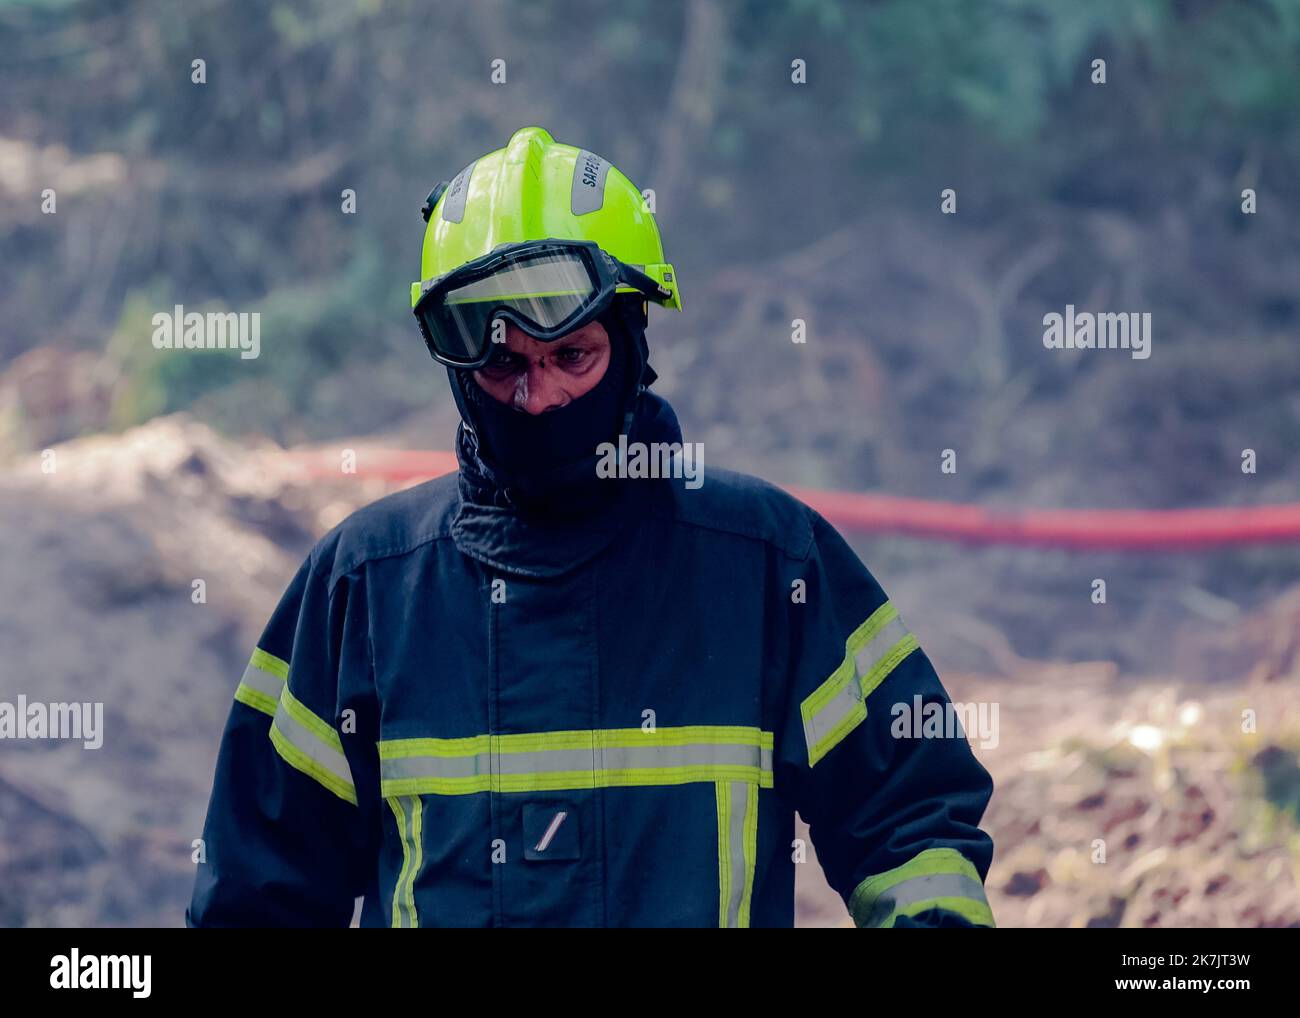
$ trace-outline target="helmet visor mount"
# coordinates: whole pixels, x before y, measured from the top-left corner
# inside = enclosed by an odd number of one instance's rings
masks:
[[[446,366],[464,369],[479,369],[492,357],[494,337],[500,343],[505,335],[499,329],[493,337],[493,322],[498,319],[509,320],[535,338],[547,343],[582,327],[604,312],[618,290],[637,290],[644,298],[664,303],[672,294],[649,276],[609,255],[593,241],[541,240],[504,245],[485,255],[425,284],[413,310],[432,357]]]

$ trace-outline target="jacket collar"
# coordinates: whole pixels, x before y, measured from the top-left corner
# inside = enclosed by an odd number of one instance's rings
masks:
[[[584,564],[606,549],[626,526],[632,525],[646,505],[647,481],[596,478],[596,455],[576,466],[543,502],[526,502],[478,456],[474,435],[461,424],[457,433],[456,451],[460,467],[459,481],[460,503],[450,528],[458,550],[492,568],[519,575],[535,577],[557,577]],[[639,397],[628,434],[628,441],[681,443],[682,433],[671,404],[656,394],[645,390]]]

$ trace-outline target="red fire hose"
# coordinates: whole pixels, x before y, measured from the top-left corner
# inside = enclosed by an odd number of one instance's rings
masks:
[[[1001,544],[1091,550],[1177,551],[1252,544],[1300,542],[1300,505],[1164,510],[1004,510],[954,503],[794,487],[787,489],[843,531],[867,534],[890,534],[979,545]],[[442,451],[358,450],[357,475],[395,482],[414,482],[457,470],[455,454]],[[315,475],[338,474],[337,460],[301,453],[295,457]]]

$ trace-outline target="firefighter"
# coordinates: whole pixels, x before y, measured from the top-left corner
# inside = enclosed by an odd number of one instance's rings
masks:
[[[430,354],[445,367],[462,420],[455,439],[460,471],[384,498],[355,513],[317,543],[274,611],[239,684],[222,741],[188,925],[348,925],[359,897],[361,926],[792,926],[795,868],[807,855],[795,836],[794,811],[806,819],[823,872],[859,927],[995,925],[983,888],[994,846],[979,825],[993,786],[962,733],[955,738],[895,737],[893,704],[950,706],[946,691],[897,609],[839,534],[815,511],[761,479],[710,467],[702,480],[597,471],[601,447],[683,443],[673,408],[654,392],[645,334],[649,304],[680,310],[679,282],[638,189],[611,163],[529,126],[428,195],[421,281],[412,285],[412,307]]]

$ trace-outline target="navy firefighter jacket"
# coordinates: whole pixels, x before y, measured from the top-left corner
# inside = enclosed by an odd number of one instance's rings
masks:
[[[816,511],[754,477],[711,468],[698,488],[679,478],[623,480],[614,510],[581,523],[542,523],[466,498],[464,441],[460,471],[387,497],[353,514],[318,543],[285,592],[243,672],[224,733],[204,831],[206,849],[185,921],[192,926],[347,926],[360,896],[362,926],[791,926],[795,867],[809,856],[795,837],[794,810],[808,822],[818,861],[859,926],[994,926],[983,888],[994,846],[979,824],[993,785],[964,736],[924,738],[896,722],[895,705],[950,705],[945,689],[897,609],[839,534]],[[630,438],[680,443],[681,432],[669,404],[647,391]]]

